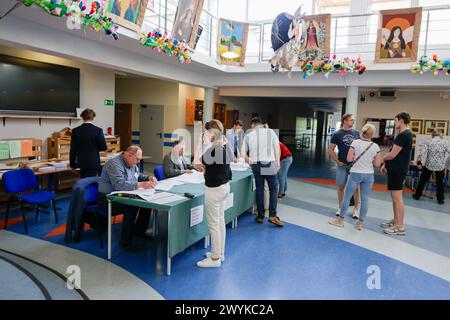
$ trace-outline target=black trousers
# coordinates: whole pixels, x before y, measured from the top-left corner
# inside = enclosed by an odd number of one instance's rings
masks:
[[[113,215],[123,214],[123,218],[121,236],[120,243],[129,245],[132,244],[134,234],[135,235],[144,235],[148,227],[150,219],[150,209],[146,209],[114,203],[112,205],[112,211]],[[108,203],[105,194],[100,193],[97,201],[98,205],[104,212],[108,212]]]
[[[438,202],[439,201],[443,201],[444,199],[444,186],[445,170],[441,171],[435,171],[434,170],[436,179],[437,195],[436,194]],[[429,180],[433,172],[424,167],[423,166],[422,172],[420,176],[419,183],[415,193],[417,197],[418,196],[422,196],[422,193],[425,186]]]
[[[94,177],[98,175],[99,171],[99,169],[98,168],[92,169],[82,169],[81,167],[80,172],[80,178]]]

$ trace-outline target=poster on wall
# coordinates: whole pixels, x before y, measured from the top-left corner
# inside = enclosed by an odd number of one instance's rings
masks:
[[[300,54],[300,59],[304,61],[311,59],[316,60],[326,60],[330,55],[330,46],[331,14],[325,14],[323,15],[305,16],[302,22],[302,28],[303,32],[302,37],[302,44]]]
[[[147,5],[149,0],[109,0],[107,5],[106,10],[107,15],[113,19],[115,23],[129,29],[139,32],[141,28],[144,18]]]
[[[427,135],[431,135],[434,129],[440,132],[440,134],[446,136],[448,133],[448,121],[442,120],[425,120],[425,127],[423,133]]]
[[[217,62],[222,65],[241,66],[245,66],[245,59],[249,26],[249,24],[221,18],[219,20],[219,24],[217,48]]]
[[[201,13],[203,8],[204,0],[179,0],[173,28],[172,33],[173,37],[180,41],[184,41],[192,48],[194,48],[198,29],[199,27]]]
[[[375,63],[415,62],[417,58],[422,17],[422,8],[409,8],[411,9],[388,10],[380,11],[379,18],[379,23],[377,37]]]

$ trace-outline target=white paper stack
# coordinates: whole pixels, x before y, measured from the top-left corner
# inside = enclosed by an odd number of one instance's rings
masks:
[[[49,167],[42,167],[38,168],[38,171],[41,172],[51,172],[56,170],[55,167],[51,166],[47,166]]]
[[[171,178],[172,179],[166,179],[158,182],[158,183],[156,186],[156,190],[167,191],[171,190],[174,186],[179,185],[183,185],[184,183],[185,182],[178,181]]]
[[[244,163],[240,162],[236,163],[232,162],[234,163],[230,163],[231,170],[236,171],[245,171],[249,169],[249,165],[247,163],[243,162]]]
[[[134,195],[138,196],[142,199],[148,201],[150,201],[152,197],[155,193],[155,189],[136,189],[138,190],[130,191],[118,191],[110,193],[110,195],[123,194],[130,195]]]
[[[177,177],[171,178],[174,180],[179,181],[185,183],[190,183],[195,184],[204,183],[205,181],[203,173],[201,173],[197,171],[193,171],[190,175],[186,173]]]

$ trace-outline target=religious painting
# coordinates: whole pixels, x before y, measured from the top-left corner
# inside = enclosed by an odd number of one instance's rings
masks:
[[[318,61],[327,59],[330,55],[330,41],[331,19],[331,14],[323,14],[325,15],[304,16],[302,23],[302,43],[300,55],[300,60],[311,60]]]
[[[409,8],[411,9],[388,10],[380,11],[378,33],[376,47],[375,63],[404,62],[413,62],[417,60],[420,32],[422,17],[422,8]]]
[[[145,12],[147,8],[148,0],[109,0],[107,5],[106,10],[107,15],[113,18],[114,22],[123,27],[139,32],[141,29],[142,24],[145,16]]]
[[[217,62],[223,65],[244,66],[247,43],[249,24],[220,18],[219,23],[217,50]]]
[[[199,26],[201,13],[203,9],[204,0],[179,0],[173,28],[172,33],[173,37],[180,41],[185,41],[191,48],[195,48],[197,33]]]

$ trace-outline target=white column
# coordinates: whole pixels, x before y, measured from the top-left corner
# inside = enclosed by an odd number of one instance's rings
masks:
[[[213,114],[214,94],[214,89],[210,88],[205,88],[204,102],[203,119],[204,124],[208,121],[212,120]]]
[[[356,86],[348,86],[347,89],[346,109],[346,113],[350,113],[350,114],[354,115],[354,118],[357,119],[357,113],[359,98],[359,88]]]

